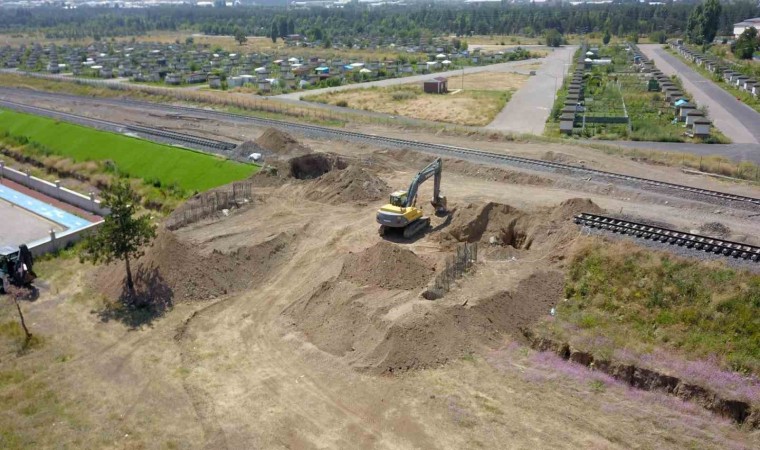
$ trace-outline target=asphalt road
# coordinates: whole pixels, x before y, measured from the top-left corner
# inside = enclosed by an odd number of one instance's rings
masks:
[[[670,76],[674,74],[679,76],[686,91],[692,94],[697,103],[708,107],[708,113],[714,124],[720,130],[736,144],[760,144],[760,114],[737,99],[713,82],[695,71],[675,56],[662,49],[660,45],[651,44],[639,46],[643,53],[647,55],[663,73]]]
[[[521,134],[542,134],[555,99],[556,92],[560,88],[577,46],[567,46],[553,51],[542,60],[542,66],[536,70],[536,75],[529,78],[527,82],[515,93],[503,109],[486,128],[506,132]]]
[[[301,96],[309,95],[317,95],[325,93],[353,89],[358,89],[372,87],[382,87],[420,82],[436,77],[449,77],[461,75],[463,73],[462,69],[458,69],[442,72],[435,72],[428,74],[410,76],[406,77],[394,78],[356,84],[350,84],[333,87],[303,91],[297,91],[292,93],[277,95],[272,98],[281,99],[299,100]],[[486,71],[491,72],[513,72],[521,66],[532,64],[543,61],[540,59],[530,59],[526,60],[508,62],[465,68],[465,74],[477,73]]]

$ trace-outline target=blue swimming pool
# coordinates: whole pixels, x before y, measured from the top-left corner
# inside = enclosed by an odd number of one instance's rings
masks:
[[[12,189],[4,185],[0,185],[0,198],[30,211],[35,214],[54,222],[70,230],[82,228],[92,223],[75,215],[62,210],[44,202]]]

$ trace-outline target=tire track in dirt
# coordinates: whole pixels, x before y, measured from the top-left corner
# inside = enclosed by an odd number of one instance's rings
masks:
[[[253,435],[277,440],[284,447],[305,445],[336,446],[349,445],[342,438],[350,433],[352,442],[362,442],[370,446],[391,438],[395,442],[423,442],[428,446],[434,446],[419,425],[390,427],[411,429],[407,436],[388,435],[389,420],[384,415],[396,405],[381,405],[383,396],[370,400],[353,398],[351,389],[343,389],[343,380],[327,377],[299,354],[294,352],[288,336],[284,337],[275,324],[300,287],[313,283],[314,268],[327,259],[323,249],[326,241],[332,245],[345,238],[341,230],[362,228],[354,225],[367,220],[361,216],[350,218],[344,216],[332,220],[332,225],[320,223],[318,229],[307,229],[309,243],[298,243],[297,255],[269,277],[259,290],[239,295],[199,311],[181,331],[180,341],[183,347],[185,364],[200,364],[199,372],[210,369],[212,379],[219,374],[224,361],[234,361],[234,368],[224,371],[225,386],[218,389],[225,392],[208,393],[222,410],[204,405],[208,398],[197,393],[204,390],[188,379],[190,394],[199,399],[198,408],[211,436],[225,431],[214,431],[220,419],[209,415],[224,415],[224,421],[237,436],[228,436],[227,445],[234,448],[239,444],[250,445],[251,436],[236,428],[242,428],[246,402],[252,402],[264,412],[256,424],[248,424]],[[192,354],[204,353],[204,349],[221,349],[217,360],[192,360]],[[235,399],[235,406],[224,401],[225,395]],[[307,220],[308,216],[293,211]]]

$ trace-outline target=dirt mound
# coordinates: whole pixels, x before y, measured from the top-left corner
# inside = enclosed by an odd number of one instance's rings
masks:
[[[598,214],[604,211],[600,208],[588,198],[573,198],[564,201],[558,206],[551,209],[550,217],[555,220],[571,219],[575,216],[581,213],[587,213]]]
[[[344,262],[341,278],[362,285],[370,285],[390,289],[399,289],[408,290],[421,289],[427,284],[434,273],[432,266],[413,252],[383,240],[361,252],[348,255]]]
[[[576,232],[571,218],[582,212],[598,213],[602,210],[588,199],[576,199],[568,199],[555,207],[531,213],[526,213],[505,204],[491,202],[483,204],[469,204],[454,210],[450,224],[437,238],[443,242],[482,242],[503,247],[505,246],[527,250],[532,249],[535,243],[548,246],[555,245]]]
[[[269,272],[286,258],[288,245],[295,238],[282,232],[257,245],[239,248],[234,252],[227,254],[215,251],[205,255],[200,253],[196,245],[179,240],[172,232],[161,230],[151,246],[139,260],[132,262],[133,277],[138,295],[149,300],[160,297],[171,302],[212,298],[249,288],[265,279]],[[108,297],[114,299],[120,298],[124,294],[125,280],[124,264],[113,264],[103,268],[98,279],[98,287]]]
[[[528,327],[540,318],[546,316],[562,295],[564,278],[561,272],[546,271],[534,274],[520,282],[513,290],[497,292],[485,298],[472,300],[465,305],[460,301],[454,302],[421,300],[414,292],[402,293],[357,286],[340,279],[324,282],[312,293],[294,304],[285,312],[309,341],[324,351],[342,357],[355,368],[375,373],[391,373],[413,369],[434,367],[469,354],[485,345],[495,347],[502,344],[504,333],[521,340],[522,329]]]
[[[712,222],[703,224],[699,229],[699,232],[712,237],[723,238],[727,238],[731,233],[730,228],[723,224],[719,222]]]
[[[311,153],[311,149],[297,141],[294,137],[287,133],[274,128],[268,128],[254,141],[255,145],[264,150],[278,156],[285,157],[305,155]]]
[[[333,204],[352,203],[360,203],[379,200],[388,195],[389,187],[385,182],[374,174],[356,165],[351,165],[342,170],[333,170],[319,177],[314,183],[309,186],[309,190],[306,195],[307,199],[315,201],[325,201]]]

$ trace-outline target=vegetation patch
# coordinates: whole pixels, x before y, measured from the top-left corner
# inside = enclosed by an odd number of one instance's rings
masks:
[[[155,143],[139,139],[62,122],[47,118],[6,110],[0,110],[0,130],[21,144],[29,144],[41,153],[48,155],[60,155],[71,159],[76,162],[97,161],[112,161],[113,169],[128,176],[166,185],[176,184],[180,189],[188,191],[201,191],[248,177],[257,170],[256,166],[237,163],[210,155]]]
[[[570,265],[566,287],[567,300],[557,307],[557,319],[550,327],[567,338],[568,333],[583,336],[584,346],[608,359],[616,351],[651,354],[658,349],[682,354],[688,358],[714,361],[723,368],[746,374],[760,375],[760,282],[760,275],[728,268],[720,264],[673,258],[667,254],[645,250],[628,243],[601,244],[597,241],[592,241],[577,253]]]

